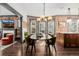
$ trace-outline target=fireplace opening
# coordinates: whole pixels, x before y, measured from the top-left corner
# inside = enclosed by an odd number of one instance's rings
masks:
[[[8,36],[6,35],[11,33],[9,33],[4,33],[4,37]]]

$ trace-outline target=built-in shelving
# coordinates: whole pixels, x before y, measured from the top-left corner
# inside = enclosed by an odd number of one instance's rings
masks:
[[[20,31],[19,32],[17,31],[19,30],[18,28],[17,24],[18,26],[17,22],[18,24],[18,16],[14,15],[2,15],[4,16],[0,16],[0,38],[4,37],[5,35],[5,34],[9,33],[13,33],[14,34],[14,38],[19,37],[21,37],[19,35],[21,34],[19,33]],[[16,33],[18,34],[15,34],[15,30],[16,31]],[[16,30],[17,29],[18,29],[17,30]]]

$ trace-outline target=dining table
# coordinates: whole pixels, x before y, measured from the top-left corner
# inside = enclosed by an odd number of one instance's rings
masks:
[[[44,40],[52,38],[50,35],[44,35],[46,34],[38,35],[34,34],[29,38],[36,40]]]
[[[38,34],[40,35],[33,34],[30,38],[31,38],[33,43],[34,43],[35,49],[36,52],[36,42],[39,43],[37,42],[42,41],[46,43],[44,45],[45,49],[47,49],[47,43],[46,42],[52,38],[50,35],[42,34],[43,35]],[[42,45],[42,44],[41,43],[41,45]],[[45,50],[45,51],[46,51],[47,50]]]

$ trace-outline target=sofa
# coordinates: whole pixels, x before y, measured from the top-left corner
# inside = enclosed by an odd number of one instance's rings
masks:
[[[7,34],[7,36],[2,38],[1,37],[2,45],[7,45],[12,43],[13,41],[13,34]]]

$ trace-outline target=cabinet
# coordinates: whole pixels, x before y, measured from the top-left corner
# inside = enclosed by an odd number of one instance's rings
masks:
[[[73,34],[75,33],[71,34],[64,34],[64,47],[67,48],[72,48],[70,47],[75,48],[79,47],[79,34]]]

